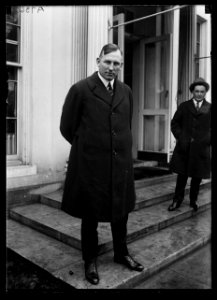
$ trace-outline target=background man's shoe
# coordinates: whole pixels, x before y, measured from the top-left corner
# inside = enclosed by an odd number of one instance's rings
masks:
[[[168,211],[173,211],[179,208],[181,204],[180,202],[176,202],[174,200],[170,206],[169,204]]]
[[[96,284],[95,285],[99,283],[99,278],[97,270],[96,261],[94,260],[95,261],[85,262],[85,275],[86,279],[92,284]]]
[[[140,272],[145,268],[139,263],[133,259],[130,255],[125,255],[127,256],[123,256],[117,257],[119,256],[114,256],[114,262],[125,265],[126,266],[130,269],[133,270]]]
[[[198,209],[198,207],[196,203],[190,203],[190,208],[191,206],[194,210],[195,211],[199,210]]]

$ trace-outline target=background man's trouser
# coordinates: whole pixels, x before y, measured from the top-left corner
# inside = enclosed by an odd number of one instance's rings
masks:
[[[178,174],[176,184],[174,199],[174,201],[179,203],[180,204],[181,204],[184,198],[185,192],[185,188],[187,183],[188,177],[188,176],[180,174]],[[198,195],[201,181],[202,181],[202,178],[192,177],[190,185],[190,203],[195,203],[197,200]]]

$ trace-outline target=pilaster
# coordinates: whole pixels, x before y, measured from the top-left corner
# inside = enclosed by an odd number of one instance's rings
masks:
[[[81,79],[85,78],[87,74],[87,55],[88,33],[88,7],[86,6],[73,6],[72,9],[72,72],[71,76],[72,80],[72,83],[74,83]]]
[[[21,160],[23,164],[29,164],[31,161],[31,118],[32,108],[31,110],[32,98],[31,94],[32,84],[32,19],[30,14],[24,13],[21,16],[21,59],[22,71],[19,72],[19,76],[21,84],[20,90],[18,90],[19,96],[18,117],[22,116],[19,123],[18,129],[19,133],[18,148],[18,155]]]
[[[97,70],[96,59],[98,56],[103,46],[109,42],[108,28],[111,23],[113,12],[113,7],[104,5],[98,6],[90,5],[92,6],[88,6],[88,42],[87,65],[87,74],[88,76],[92,74],[93,72]]]

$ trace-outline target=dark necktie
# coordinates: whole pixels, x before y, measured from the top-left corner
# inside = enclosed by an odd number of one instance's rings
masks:
[[[199,104],[199,101],[196,102],[196,108],[198,112],[200,108]]]
[[[111,85],[110,81],[107,87],[107,89],[111,97],[113,96],[113,90],[111,86]]]

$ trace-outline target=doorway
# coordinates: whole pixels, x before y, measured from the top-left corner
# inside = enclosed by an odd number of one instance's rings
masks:
[[[170,86],[170,55],[171,35],[165,35],[141,40],[140,45],[140,73],[139,104],[139,120],[138,143],[138,150],[141,156],[151,159],[156,159],[156,157],[161,160],[167,159],[167,154],[169,150],[169,124]]]
[[[114,7],[113,26],[116,25],[113,30],[113,42],[118,44],[123,49],[124,63],[124,67],[119,78],[132,88],[133,96],[133,119],[132,123],[133,145],[133,155],[134,159],[145,160],[153,160],[168,163],[171,150],[171,138],[170,127],[172,100],[176,86],[175,82],[177,78],[171,78],[174,71],[174,61],[178,59],[173,54],[174,50],[173,45],[174,40],[173,29],[173,14],[167,13],[152,17],[140,22],[130,23],[124,26],[117,26],[117,25],[143,17],[152,15],[170,8],[171,7],[156,5],[144,6],[124,6]]]

